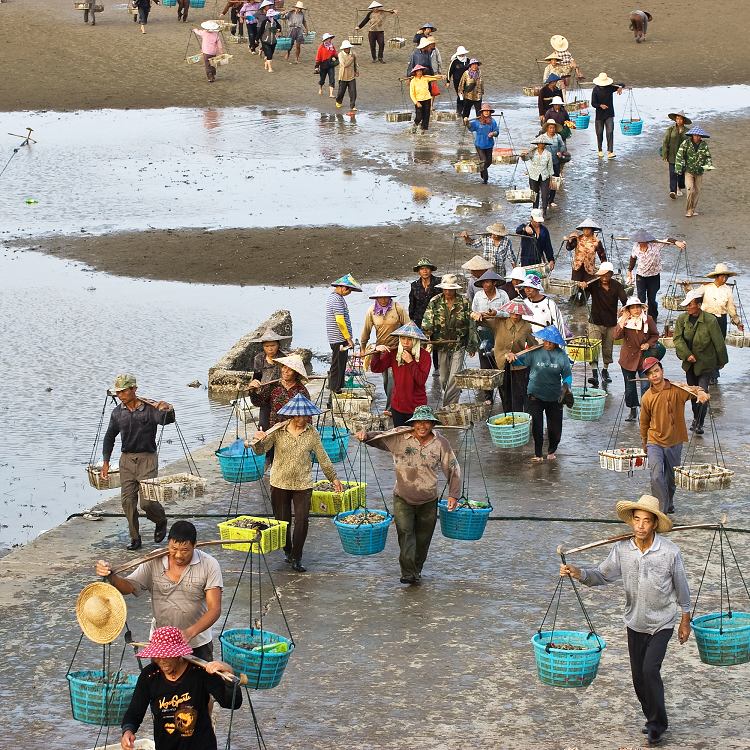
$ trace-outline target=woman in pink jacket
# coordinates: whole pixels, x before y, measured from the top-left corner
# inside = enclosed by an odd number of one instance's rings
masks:
[[[216,68],[212,62],[214,57],[224,52],[223,44],[219,32],[220,26],[215,20],[204,21],[201,25],[201,29],[193,29],[193,31],[200,39],[205,68],[208,81],[210,83],[214,82],[216,77]]]

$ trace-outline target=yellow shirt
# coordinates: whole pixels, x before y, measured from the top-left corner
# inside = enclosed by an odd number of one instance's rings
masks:
[[[432,96],[429,89],[429,82],[435,80],[439,80],[439,76],[422,75],[421,77],[413,76],[411,80],[409,89],[410,93],[410,97],[415,104],[422,101],[431,100]]]

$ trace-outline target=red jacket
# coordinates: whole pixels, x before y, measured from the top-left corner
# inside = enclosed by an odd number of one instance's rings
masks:
[[[425,386],[428,378],[431,365],[431,354],[423,349],[420,352],[419,362],[414,361],[397,365],[396,360],[396,352],[377,352],[371,357],[370,367],[373,372],[384,372],[390,367],[392,372],[394,384],[391,399],[392,407],[399,412],[407,414],[413,413],[416,407],[428,404]]]
[[[330,50],[323,44],[321,44],[318,49],[315,61],[316,65],[329,60],[337,56],[338,54],[334,46]]]

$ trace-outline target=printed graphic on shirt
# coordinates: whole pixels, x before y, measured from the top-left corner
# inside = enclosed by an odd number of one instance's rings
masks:
[[[191,705],[192,697],[188,691],[181,694],[175,694],[171,698],[163,697],[159,699],[158,705],[164,729],[167,733],[172,734],[176,731],[183,737],[189,737],[193,735],[196,726],[198,715],[197,709]]]

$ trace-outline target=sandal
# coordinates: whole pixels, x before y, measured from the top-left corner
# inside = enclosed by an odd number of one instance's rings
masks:
[[[531,463],[534,464],[541,463],[544,461],[544,457],[539,456],[535,456],[531,458]]]
[[[557,457],[555,453],[551,453],[547,455],[547,460],[552,461],[558,460],[557,459]]]

